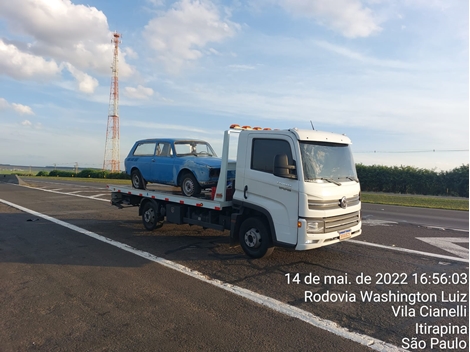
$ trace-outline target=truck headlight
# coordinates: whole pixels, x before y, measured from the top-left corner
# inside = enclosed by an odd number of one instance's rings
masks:
[[[307,233],[322,233],[324,229],[324,221],[320,220],[307,220]]]

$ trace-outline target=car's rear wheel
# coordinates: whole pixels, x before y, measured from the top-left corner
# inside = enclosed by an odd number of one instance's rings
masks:
[[[186,196],[190,197],[199,195],[201,191],[201,188],[198,182],[192,173],[187,172],[182,176],[180,185],[183,193]]]
[[[131,177],[132,187],[138,189],[145,189],[145,186],[146,184],[139,170],[135,169],[131,171]]]

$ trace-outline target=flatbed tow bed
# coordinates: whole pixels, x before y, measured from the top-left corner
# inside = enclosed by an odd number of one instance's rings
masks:
[[[134,199],[140,201],[145,198],[180,204],[216,210],[220,210],[223,208],[232,206],[232,201],[223,201],[210,200],[210,193],[202,193],[202,197],[188,197],[173,191],[163,191],[147,189],[145,190],[135,189],[131,187],[110,185],[106,186],[113,193],[120,193],[128,195],[132,200],[132,196],[139,197]],[[127,204],[124,202],[119,205],[139,205],[137,204]],[[115,204],[112,198],[112,204],[118,206],[119,204]]]
[[[107,185],[108,189],[112,192],[111,200],[111,204],[119,208],[137,206],[139,207],[139,215],[142,216],[143,225],[148,230],[153,230],[162,226],[165,221],[171,223],[197,225],[222,231],[230,228],[230,219],[233,209],[231,200],[218,201],[210,199],[210,194],[205,193],[198,197],[187,197],[172,190],[176,187],[168,187],[168,191],[148,189],[144,190],[123,186]]]

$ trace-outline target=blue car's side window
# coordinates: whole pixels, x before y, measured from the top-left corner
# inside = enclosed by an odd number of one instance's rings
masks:
[[[154,155],[155,147],[156,143],[154,142],[152,143],[142,143],[137,146],[133,154],[135,156],[149,156]]]

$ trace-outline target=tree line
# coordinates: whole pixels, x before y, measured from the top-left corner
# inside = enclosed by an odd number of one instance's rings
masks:
[[[460,166],[449,171],[445,171],[437,172],[433,170],[417,168],[409,166],[391,167],[375,165],[369,166],[357,164],[356,168],[362,191],[379,192],[410,194],[456,196],[469,198],[469,164]]]
[[[130,176],[123,172],[111,172],[107,170],[89,169],[84,169],[79,172],[59,170],[53,170],[49,172],[45,171],[39,171],[35,176],[42,176],[65,177],[69,177],[90,178],[97,178],[120,179],[130,179]]]

